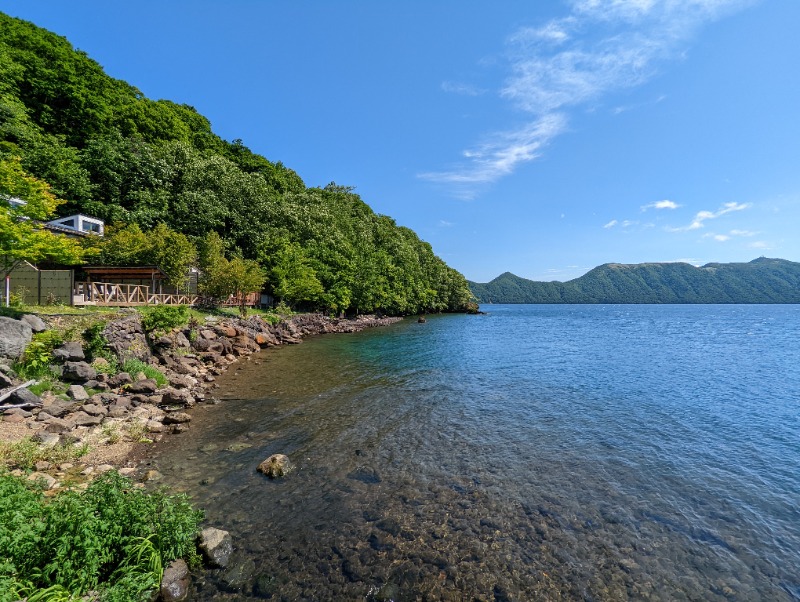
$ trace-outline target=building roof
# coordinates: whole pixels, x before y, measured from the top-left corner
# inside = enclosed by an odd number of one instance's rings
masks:
[[[110,278],[149,279],[162,280],[168,277],[158,266],[83,266],[78,268],[95,279]]]

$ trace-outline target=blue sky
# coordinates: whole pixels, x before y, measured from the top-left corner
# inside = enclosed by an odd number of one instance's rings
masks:
[[[101,64],[109,74],[137,86],[146,96],[191,104],[211,120],[215,132],[229,140],[240,138],[253,150],[296,170],[308,186],[323,186],[331,181],[353,187],[377,212],[390,215],[432,244],[436,253],[470,279],[485,282],[505,271],[536,280],[569,280],[602,263],[748,261],[762,255],[800,261],[800,35],[800,3],[796,0],[594,0],[479,2],[463,0],[428,2],[193,0],[119,2],[97,1],[0,0],[0,10],[61,34]]]

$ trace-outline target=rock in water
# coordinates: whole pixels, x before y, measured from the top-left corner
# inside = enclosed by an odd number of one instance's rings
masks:
[[[182,602],[188,598],[189,582],[189,571],[186,563],[182,558],[174,561],[164,570],[161,585],[161,598],[166,602]]]
[[[233,550],[231,535],[226,531],[211,527],[201,530],[199,547],[208,561],[212,565],[223,568],[227,566]]]
[[[285,455],[281,454],[274,454],[262,462],[258,467],[258,471],[273,479],[285,476],[292,468],[289,462],[289,458]]]

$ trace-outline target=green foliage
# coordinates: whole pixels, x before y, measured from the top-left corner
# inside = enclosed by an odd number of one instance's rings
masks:
[[[90,591],[99,591],[101,600],[128,601],[149,599],[149,594],[159,586],[163,566],[177,558],[196,559],[195,538],[203,514],[193,509],[185,496],[171,496],[162,491],[147,493],[134,487],[131,481],[112,471],[96,479],[84,493],[65,491],[48,500],[39,491],[27,487],[23,481],[6,474],[0,474],[0,548],[3,552],[3,560],[0,564],[0,600],[15,600],[21,593],[30,599],[50,600],[81,596]]]
[[[43,332],[34,334],[32,339],[26,348],[20,361],[15,366],[15,370],[24,378],[38,378],[51,374],[50,366],[53,360],[52,353],[54,349],[63,343],[63,338],[56,330],[49,330]]]
[[[464,310],[471,297],[465,278],[436,256],[431,247],[410,230],[397,225],[391,218],[375,214],[351,187],[331,183],[323,188],[308,188],[293,170],[253,153],[240,140],[224,141],[212,132],[208,120],[189,106],[147,99],[133,86],[106,76],[98,64],[72,48],[65,39],[22,21],[0,14],[0,153],[16,153],[26,174],[49,183],[55,192],[70,200],[58,209],[64,214],[81,212],[121,226],[110,229],[102,245],[100,262],[114,264],[156,264],[168,275],[172,284],[181,287],[194,255],[193,239],[200,248],[204,293],[218,299],[266,288],[275,298],[297,308],[354,313],[377,311],[394,314]],[[213,234],[219,240],[214,254],[203,251]]]
[[[168,380],[162,372],[156,368],[137,359],[128,359],[122,366],[120,370],[134,376],[140,372],[144,373],[146,377],[155,380],[159,387],[163,387],[168,384]]]
[[[80,263],[84,253],[80,244],[73,239],[55,234],[45,229],[40,220],[46,220],[53,217],[60,202],[51,192],[47,183],[28,174],[22,169],[20,157],[12,156],[0,156],[0,275],[3,279],[17,266],[23,261],[34,263],[47,259],[68,264]],[[12,205],[9,201],[13,198],[18,198],[25,202],[21,205]]]
[[[506,272],[487,284],[469,283],[476,298],[483,303],[705,303],[715,304],[736,303],[800,303],[800,263],[777,259],[759,258],[748,263],[710,264],[700,267],[682,263],[620,264],[606,264],[595,268],[583,276],[567,282],[533,282]]]
[[[200,291],[208,297],[217,302],[224,300],[230,296],[239,297],[242,302],[241,309],[244,314],[244,296],[251,292],[259,292],[266,278],[263,270],[257,261],[234,257],[229,260],[224,256],[224,244],[221,237],[213,232],[206,235],[200,242],[200,265],[203,275],[199,285]]]
[[[173,306],[167,305],[159,305],[142,310],[142,326],[147,332],[160,331],[166,331],[178,326],[187,324],[189,319],[189,308],[184,305]]]
[[[197,254],[194,244],[182,233],[174,231],[163,223],[159,223],[146,235],[136,223],[125,226],[111,227],[100,248],[101,261],[107,265],[157,265],[167,276],[167,282],[178,287],[185,286],[189,268],[195,263]]]

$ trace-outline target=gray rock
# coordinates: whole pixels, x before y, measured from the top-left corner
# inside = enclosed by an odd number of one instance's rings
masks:
[[[170,412],[164,416],[162,421],[164,425],[175,424],[181,424],[186,423],[191,421],[191,417],[188,413],[182,412]]]
[[[58,418],[53,418],[47,422],[45,429],[46,433],[53,433],[57,434],[66,433],[70,431],[74,428],[74,423]]]
[[[160,589],[161,599],[165,602],[181,602],[187,599],[189,591],[189,570],[185,560],[179,559],[174,561],[164,570]]]
[[[255,563],[251,558],[237,558],[221,575],[221,586],[226,590],[230,592],[240,592],[245,588],[255,572]]]
[[[64,343],[61,347],[54,350],[52,354],[55,359],[66,362],[66,361],[75,362],[83,361],[85,358],[84,351],[81,343],[73,341]]]
[[[26,323],[6,317],[0,317],[0,356],[5,356],[14,359],[19,359],[32,338],[32,328]]]
[[[176,388],[190,388],[198,382],[193,378],[187,375],[179,374],[173,374],[169,379],[171,385]]]
[[[71,417],[71,421],[77,426],[95,426],[99,425],[102,421],[102,416],[93,416],[83,411],[79,411],[74,413]]]
[[[133,379],[129,373],[125,372],[120,372],[108,380],[108,384],[113,388],[117,388],[126,384],[132,383]]]
[[[56,400],[43,408],[47,413],[55,417],[60,418],[64,416],[75,408],[76,404],[71,401]]]
[[[44,430],[40,430],[35,433],[32,437],[33,440],[39,442],[42,446],[47,447],[53,447],[57,445],[60,441],[60,436],[55,433],[49,433]]]
[[[31,406],[38,406],[42,405],[41,399],[36,395],[26,388],[22,388],[15,391],[9,398],[10,404],[27,404]]]
[[[42,319],[37,316],[33,314],[25,314],[19,320],[27,324],[31,327],[32,331],[36,333],[41,332],[49,329]]]
[[[67,395],[76,401],[83,401],[88,400],[90,396],[82,385],[70,385],[67,391]]]
[[[287,456],[283,454],[273,454],[265,460],[258,466],[257,470],[272,479],[283,477],[291,471],[292,467]]]
[[[200,534],[199,546],[203,554],[209,563],[215,566],[223,568],[227,566],[233,550],[232,538],[228,532],[223,530],[212,527],[206,527]]]
[[[1,389],[13,386],[13,381],[11,378],[1,371],[0,372],[0,389]]]
[[[158,388],[157,382],[153,379],[144,378],[146,379],[136,381],[129,384],[126,388],[131,394],[152,395]]]
[[[64,369],[62,377],[65,380],[69,382],[85,382],[96,377],[96,371],[92,366],[85,362],[77,362],[67,361],[64,365]]]
[[[109,412],[104,406],[96,404],[86,404],[82,407],[82,411],[83,411],[91,416],[104,416]]]
[[[195,404],[195,400],[191,393],[185,389],[177,389],[172,387],[168,387],[162,391],[162,404],[169,405],[174,405],[191,407]]]
[[[175,336],[175,341],[178,347],[184,348],[188,348],[191,346],[190,342],[187,338],[182,332],[178,332]]]

